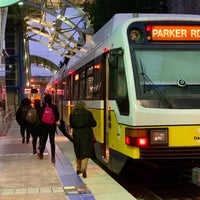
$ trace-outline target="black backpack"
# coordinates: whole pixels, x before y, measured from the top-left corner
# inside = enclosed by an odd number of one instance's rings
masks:
[[[26,117],[27,113],[30,108],[29,106],[23,106],[20,114],[20,121],[22,122],[26,121]]]

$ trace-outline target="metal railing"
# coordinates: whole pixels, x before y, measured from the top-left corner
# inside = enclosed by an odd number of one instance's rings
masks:
[[[11,117],[11,115],[13,111],[11,110],[7,112],[3,111],[0,111],[0,135],[4,135],[5,133],[8,129],[10,124],[9,123],[10,120],[9,120]]]

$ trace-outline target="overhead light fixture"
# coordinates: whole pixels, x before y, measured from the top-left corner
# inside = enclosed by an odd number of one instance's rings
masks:
[[[51,52],[52,48],[52,44],[50,42],[48,45],[48,48]]]
[[[19,3],[18,1],[18,5],[22,6],[23,4],[23,2],[21,0]]]
[[[60,14],[59,15],[58,14],[56,18],[59,19],[62,17]]]

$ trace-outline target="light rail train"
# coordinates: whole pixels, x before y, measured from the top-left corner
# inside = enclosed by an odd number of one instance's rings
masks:
[[[83,100],[96,119],[98,125],[94,129],[96,140],[95,146],[98,159],[114,172],[119,173],[124,166],[129,160],[136,161],[141,161],[153,164],[160,164],[165,163],[185,165],[194,163],[198,165],[200,157],[200,16],[196,15],[161,14],[117,14],[100,30],[69,60],[68,64],[61,68],[48,84],[45,92],[50,93],[55,101],[60,107],[66,121],[71,110],[77,100]]]

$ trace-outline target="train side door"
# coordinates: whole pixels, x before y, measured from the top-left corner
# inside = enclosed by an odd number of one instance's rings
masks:
[[[101,63],[103,67],[102,68],[102,80],[101,78],[102,88],[101,98],[103,101],[103,125],[102,123],[103,127],[102,129],[103,133],[103,140],[100,147],[101,159],[105,162],[107,163],[109,160],[109,153],[108,136],[108,94],[109,84],[108,86],[109,78],[109,71],[108,62],[109,52],[105,52],[102,56],[101,59]]]
[[[110,156],[110,151],[109,146],[112,146],[112,141],[117,138],[108,134],[111,134],[110,130],[112,130],[117,127],[116,120],[113,119],[113,116],[111,119],[111,112],[115,113],[109,106],[109,100],[116,102],[120,115],[128,115],[129,111],[129,105],[127,87],[125,73],[123,58],[123,50],[120,48],[116,48],[118,49],[113,49],[109,51],[110,52],[106,54],[105,53],[103,58],[104,62],[103,79],[103,91],[104,113],[104,140],[102,150],[102,156],[108,163]]]

